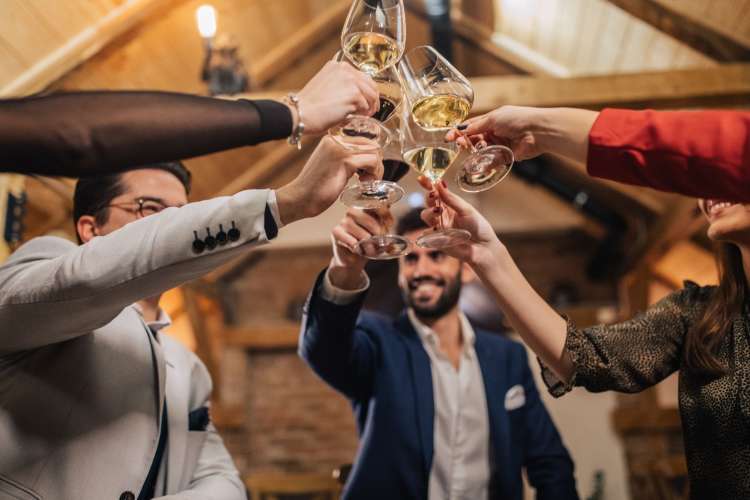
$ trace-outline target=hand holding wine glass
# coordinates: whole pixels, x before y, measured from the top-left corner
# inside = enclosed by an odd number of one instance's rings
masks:
[[[355,151],[344,147],[328,136],[324,136],[297,177],[288,184],[277,190],[276,195],[282,221],[285,225],[304,217],[312,217],[321,213],[336,201],[350,179],[355,173],[366,181],[382,178],[383,172],[382,154],[378,151]]]
[[[404,57],[399,66],[404,84],[404,89],[411,108],[412,117],[415,123],[425,130],[446,132],[456,127],[465,120],[468,115],[474,100],[474,93],[469,80],[433,48],[428,46],[422,46],[411,50]],[[512,150],[499,144],[485,147],[476,147],[470,142],[464,140],[461,144],[470,148],[470,155],[462,163],[456,175],[456,181],[462,190],[470,192],[484,191],[494,186],[505,178],[510,171],[514,160]]]
[[[542,153],[535,132],[537,128],[535,125],[540,109],[514,106],[503,106],[485,114],[466,120],[459,130],[452,130],[447,133],[446,140],[455,141],[464,146],[468,146],[467,139],[475,143],[481,141],[495,145],[506,145],[512,150],[516,159],[521,160],[530,159]]]
[[[422,219],[432,227],[442,226],[454,230],[466,231],[470,235],[468,239],[455,245],[442,249],[448,254],[465,261],[471,265],[491,266],[495,259],[498,248],[502,245],[490,223],[473,206],[450,191],[444,183],[433,184],[426,176],[420,176],[419,181],[423,188],[431,190],[428,197],[427,206],[422,213]]]
[[[371,115],[379,109],[379,101],[377,85],[371,77],[357,70],[347,63],[329,61],[305,86],[299,93],[299,107],[305,126],[305,133],[315,135],[323,133],[334,125],[341,122],[348,116],[354,114]]]

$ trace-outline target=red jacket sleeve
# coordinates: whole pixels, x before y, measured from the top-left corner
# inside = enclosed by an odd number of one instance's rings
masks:
[[[600,113],[590,132],[587,167],[590,175],[626,183],[646,186],[665,191],[671,191],[694,197],[711,198],[750,202],[750,112],[726,111],[674,111],[664,112],[649,110],[641,111],[606,109]]]

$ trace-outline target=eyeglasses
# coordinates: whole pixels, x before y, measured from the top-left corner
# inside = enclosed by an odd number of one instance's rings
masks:
[[[137,215],[140,219],[160,212],[171,206],[168,205],[161,200],[156,198],[141,197],[130,202],[106,205],[101,208],[119,208]]]

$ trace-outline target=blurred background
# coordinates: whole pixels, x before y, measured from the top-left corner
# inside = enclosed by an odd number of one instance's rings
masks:
[[[659,108],[748,108],[750,102],[750,0],[410,0],[408,6],[407,48],[432,43],[470,79],[475,90],[474,115],[504,105]],[[115,0],[0,0],[0,97],[86,89],[156,89],[209,95],[279,97],[299,88],[340,48],[340,31],[351,0]],[[316,378],[295,353],[302,305],[315,277],[330,259],[329,232],[345,211],[339,203],[319,217],[287,226],[269,249],[255,251],[202,279],[167,293],[163,304],[175,322],[170,332],[205,360],[215,383],[212,415],[255,498],[335,498],[338,483],[332,472],[345,473],[357,450],[356,430],[348,403]],[[509,179],[494,189],[468,197],[490,221],[538,292],[581,326],[627,318],[681,285],[686,278],[706,285],[717,281],[703,220],[691,199],[589,178],[583,166],[550,156],[517,164]],[[579,389],[559,401],[542,394],[576,463],[582,498],[614,500],[683,498],[686,484],[675,376],[656,387],[637,395],[591,394]],[[71,179],[0,176],[0,262],[14,247],[35,236],[52,233],[73,239]],[[248,188],[280,186],[296,176],[316,142],[309,139],[300,152],[281,141],[186,161],[194,176],[193,201],[229,194]],[[397,312],[401,306],[393,262],[370,267],[373,284],[367,307],[386,312]],[[465,288],[461,304],[470,317],[501,335],[513,336],[482,287],[476,284]],[[412,172],[401,181],[410,195],[393,209],[398,214],[423,201]]]

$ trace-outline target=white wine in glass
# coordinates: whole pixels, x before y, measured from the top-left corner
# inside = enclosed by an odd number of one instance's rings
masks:
[[[420,146],[407,151],[403,154],[404,160],[416,170],[419,174],[427,176],[433,184],[441,180],[441,179],[456,157],[458,153],[455,149],[437,146]]]
[[[467,118],[474,99],[474,92],[468,80],[431,46],[420,46],[409,51],[403,58],[399,65],[405,95],[411,109],[411,115],[416,124],[428,131],[447,130],[457,126]]]
[[[376,33],[354,33],[347,38],[344,42],[344,52],[349,60],[360,70],[372,76],[394,65],[402,55],[397,42],[388,36]]]
[[[422,128],[429,131],[447,130],[455,127],[460,124],[468,117],[471,106],[468,98],[452,94],[437,94],[423,97],[416,101],[412,108],[412,116],[414,121]]]
[[[341,42],[342,49],[347,58],[360,70],[372,76],[396,64],[401,58],[404,51],[406,36],[405,12],[403,0],[354,0],[350,9],[342,31]]]
[[[445,131],[429,131],[417,126],[413,120],[409,118],[408,114],[405,110],[402,114],[401,127],[401,144],[403,160],[420,174],[429,178],[433,185],[440,181],[459,153],[459,146],[455,142],[447,143],[444,140]],[[470,232],[460,229],[442,227],[442,213],[436,229],[428,230],[417,239],[417,245],[428,248],[444,248],[461,244],[466,242],[471,238]]]

